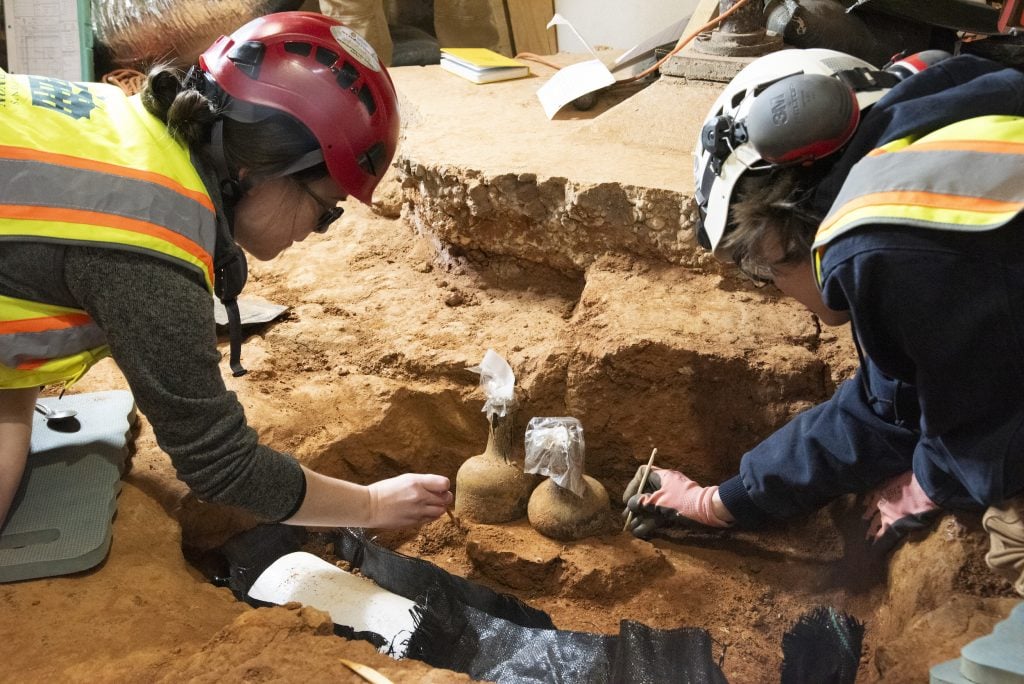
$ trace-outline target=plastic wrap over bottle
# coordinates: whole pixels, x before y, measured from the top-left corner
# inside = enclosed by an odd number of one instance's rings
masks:
[[[515,378],[512,368],[503,357],[491,349],[487,349],[483,360],[479,365],[468,368],[471,372],[480,373],[480,386],[487,397],[482,411],[487,413],[488,419],[492,421],[494,414],[502,418],[508,413],[514,402],[514,392]]]
[[[528,473],[534,473],[548,476],[559,486],[572,492],[582,498],[587,492],[584,478],[585,445],[582,424],[574,417],[535,417],[530,420],[525,433],[525,457],[524,470]]]
[[[196,63],[200,54],[222,35],[229,34],[250,20],[270,13],[298,9],[303,3],[298,0],[91,0],[92,20],[96,41],[109,51],[111,61],[117,66],[145,71],[152,64],[160,62],[169,63],[184,68]]]

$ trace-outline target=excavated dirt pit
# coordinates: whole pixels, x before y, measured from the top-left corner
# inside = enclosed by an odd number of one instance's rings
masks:
[[[311,238],[270,264],[254,264],[248,294],[291,306],[287,317],[251,335],[243,351],[249,375],[225,380],[238,394],[262,440],[331,475],[367,482],[407,471],[438,472],[453,479],[462,460],[483,451],[487,433],[477,375],[466,371],[492,347],[513,365],[523,394],[515,445],[522,456],[522,430],[530,416],[572,415],[582,420],[587,443],[587,472],[604,484],[615,503],[635,470],[657,446],[660,466],[678,468],[706,483],[731,475],[742,453],[796,412],[824,399],[856,365],[846,332],[821,330],[804,311],[726,274],[623,258],[600,258],[577,278],[548,278],[526,272],[518,280],[444,263],[407,223],[354,208],[329,236]],[[446,516],[417,530],[379,532],[377,541],[545,609],[559,628],[617,634],[619,620],[632,619],[657,628],[695,626],[709,630],[730,682],[777,682],[783,632],[813,605],[833,605],[867,623],[861,681],[923,681],[929,666],[958,655],[959,647],[990,630],[1015,603],[1006,585],[983,567],[985,544],[977,516],[945,516],[932,533],[915,538],[887,558],[873,557],[861,541],[860,509],[852,499],[840,501],[809,519],[757,534],[678,531],[649,543],[621,534],[618,508],[608,511],[607,533],[575,542],[555,542],[536,533],[525,520],[501,525],[455,525]],[[365,644],[334,637],[324,613],[295,607],[252,610],[209,582],[181,553],[211,548],[254,523],[242,514],[193,501],[178,481],[143,418],[115,521],[112,554],[90,573],[0,586],[0,678],[9,681],[220,681],[305,680],[362,681],[337,664],[339,656],[368,664],[396,681],[457,681],[464,677],[413,661],[392,661]],[[76,392],[126,386],[109,360],[76,387]]]

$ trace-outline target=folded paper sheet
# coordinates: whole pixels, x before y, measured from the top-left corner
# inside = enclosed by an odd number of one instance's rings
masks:
[[[611,69],[602,62],[587,42],[563,16],[556,12],[546,27],[563,26],[570,30],[594,58],[559,69],[538,91],[537,95],[548,118],[552,119],[564,106],[583,96],[610,86],[620,80],[631,77],[647,66],[655,47],[678,39],[689,18],[688,16],[658,32],[629,49],[616,59]]]

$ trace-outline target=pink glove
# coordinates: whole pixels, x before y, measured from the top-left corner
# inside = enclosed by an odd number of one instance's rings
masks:
[[[941,511],[921,487],[912,471],[908,471],[885,482],[873,491],[870,495],[863,518],[870,521],[866,539],[871,540],[873,545],[887,549],[893,547],[903,537],[910,532],[928,527]]]
[[[623,499],[628,511],[632,511],[635,516],[632,526],[633,535],[646,538],[658,526],[680,522],[694,521],[707,526],[719,528],[728,527],[730,523],[719,518],[713,510],[712,499],[719,486],[702,487],[681,473],[675,471],[653,467],[642,492],[638,491],[646,466],[640,466],[636,474],[624,492]]]

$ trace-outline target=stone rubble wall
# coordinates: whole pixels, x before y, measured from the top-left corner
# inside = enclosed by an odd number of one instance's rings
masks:
[[[580,274],[603,254],[610,253],[681,265],[716,269],[694,240],[694,208],[689,196],[667,189],[621,185],[617,183],[581,184],[562,177],[541,178],[532,173],[489,175],[471,169],[427,165],[402,158],[397,166],[403,201],[403,216],[419,234],[432,240],[440,254],[456,258],[463,257],[479,265],[491,259],[509,259],[558,271]]]

